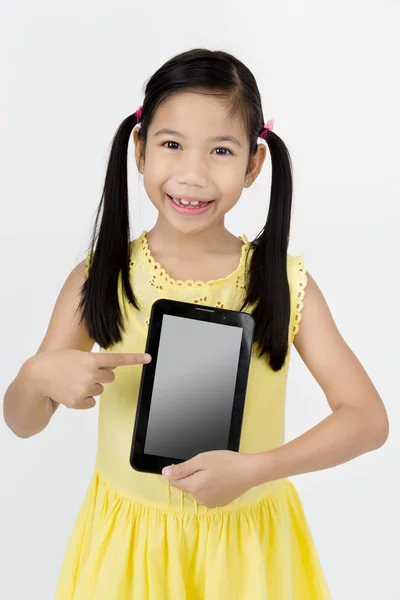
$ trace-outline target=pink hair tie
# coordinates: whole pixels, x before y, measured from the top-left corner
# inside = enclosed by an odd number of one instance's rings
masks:
[[[142,113],[142,106],[138,106],[140,107],[136,110],[137,122],[138,123],[140,122]]]
[[[273,129],[274,121],[275,120],[271,119],[267,121],[267,122],[264,126],[264,128],[262,132],[260,133],[259,137],[261,137],[265,139],[269,131],[270,131]]]

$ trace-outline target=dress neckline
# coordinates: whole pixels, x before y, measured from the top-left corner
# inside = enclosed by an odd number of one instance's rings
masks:
[[[213,286],[219,283],[223,283],[234,277],[238,277],[244,267],[247,251],[250,247],[250,243],[245,233],[237,237],[243,242],[241,250],[241,253],[238,265],[231,273],[224,277],[207,281],[187,279],[187,280],[176,279],[172,278],[163,266],[157,261],[156,261],[151,253],[148,243],[147,236],[147,230],[143,230],[138,240],[140,250],[147,264],[152,270],[156,270],[159,276],[172,285],[183,287],[188,287]]]

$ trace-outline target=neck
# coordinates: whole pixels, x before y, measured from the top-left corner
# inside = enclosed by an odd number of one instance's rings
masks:
[[[173,256],[197,257],[205,253],[220,253],[231,252],[241,245],[241,241],[226,229],[223,220],[205,229],[197,231],[190,231],[186,232],[178,230],[165,220],[159,217],[155,225],[147,234],[147,239],[149,244],[156,253],[166,253]]]

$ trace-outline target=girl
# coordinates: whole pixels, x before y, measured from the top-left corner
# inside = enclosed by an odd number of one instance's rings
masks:
[[[389,435],[386,410],[369,377],[339,333],[321,291],[304,266],[304,257],[288,255],[292,194],[291,162],[286,146],[272,128],[272,121],[264,126],[260,94],[252,73],[235,57],[224,52],[195,49],[169,59],[148,81],[143,105],[122,122],[113,140],[99,211],[103,209],[99,232],[93,234],[84,272],[76,266],[61,291],[48,330],[37,354],[27,360],[7,392],[4,411],[7,423],[18,436],[27,437],[43,429],[60,403],[73,408],[94,407],[94,395],[100,395],[98,450],[94,474],[71,535],[60,574],[55,600],[323,600],[330,596],[299,497],[288,477],[337,465],[381,446]],[[152,302],[161,297],[251,312],[256,320],[255,340],[250,369],[240,451],[207,451],[158,475],[134,471],[128,463],[142,367],[128,368],[145,362],[144,350]],[[286,384],[292,343],[325,393],[333,414],[290,443],[284,443],[284,413]],[[237,237],[225,228],[224,217],[256,179],[264,163],[268,147],[273,175],[267,222],[256,239],[250,242],[245,234]],[[136,165],[159,216],[153,228],[130,241],[127,183],[127,149],[133,131]],[[96,342],[101,353],[90,352]]]

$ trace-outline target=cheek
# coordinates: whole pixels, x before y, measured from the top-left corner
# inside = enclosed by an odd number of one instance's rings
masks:
[[[155,169],[151,169],[146,163],[143,175],[143,182],[147,194],[152,203],[158,208],[161,203],[165,198],[162,191],[172,187],[169,183],[170,178],[164,170],[159,168]]]
[[[227,169],[219,174],[218,180],[221,192],[228,196],[237,196],[238,192],[240,193],[244,185],[245,176],[244,171],[237,165],[233,168]]]
[[[150,179],[154,181],[162,181],[166,178],[170,178],[176,171],[176,166],[172,156],[166,154],[162,152],[149,152],[145,164],[145,171],[147,171]]]
[[[171,156],[168,156],[162,153],[149,153],[146,160],[144,172],[147,174],[150,183],[160,183],[162,184],[176,175],[176,163]]]
[[[231,173],[229,177],[221,181],[219,189],[221,197],[223,201],[224,206],[229,207],[233,207],[238,201],[242,193],[244,185],[244,179],[236,173]]]

